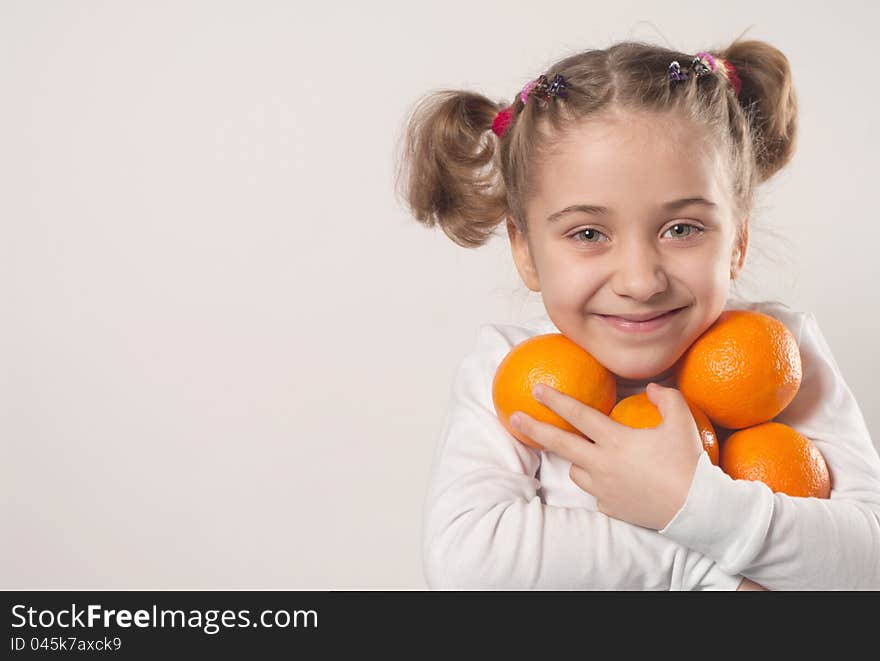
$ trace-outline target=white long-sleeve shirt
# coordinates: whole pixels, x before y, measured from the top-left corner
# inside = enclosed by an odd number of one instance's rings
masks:
[[[571,463],[558,455],[526,447],[506,431],[495,414],[491,389],[496,368],[513,346],[535,335],[560,332],[545,313],[521,325],[487,324],[479,328],[476,347],[462,360],[452,386],[451,401],[437,448],[425,503],[422,542],[425,576],[431,588],[488,589],[735,590],[745,576],[769,589],[880,589],[880,462],[860,410],[812,314],[796,311],[776,301],[751,302],[730,298],[725,309],[753,309],[779,319],[798,339],[804,377],[796,397],[774,420],[789,425],[812,440],[826,460],[832,480],[830,499],[797,498],[771,491],[764,483],[731,479],[702,452],[685,503],[663,530],[656,531],[609,517],[597,510],[595,499],[569,479]],[[617,401],[642,390],[651,379],[638,382],[618,380]],[[659,383],[675,388],[674,376]]]

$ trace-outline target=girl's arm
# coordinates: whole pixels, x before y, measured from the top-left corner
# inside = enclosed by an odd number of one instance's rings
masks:
[[[741,574],[771,590],[798,589],[880,589],[880,462],[856,400],[845,382],[813,315],[805,314],[799,340],[803,369],[802,385],[794,401],[774,420],[787,424],[811,439],[822,453],[829,468],[832,484],[830,499],[798,498],[773,492],[763,483],[731,479],[703,456],[699,462],[685,503],[660,534],[711,557],[729,574]]]
[[[509,337],[490,324],[481,328],[479,348],[464,359],[453,384],[451,404],[437,451],[426,501],[423,535],[423,557],[427,582],[432,588],[676,590],[681,589],[737,589],[743,577],[727,574],[712,560],[651,530],[614,519],[594,510],[545,505],[538,494],[540,453],[516,441],[498,421],[490,396],[495,369],[513,345],[525,338]]]

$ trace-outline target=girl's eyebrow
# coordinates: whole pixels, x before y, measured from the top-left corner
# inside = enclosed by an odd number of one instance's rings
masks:
[[[575,204],[567,207],[548,216],[547,222],[552,223],[569,213],[578,212],[583,212],[594,215],[605,215],[609,214],[609,209],[603,206],[583,204]],[[662,210],[668,212],[674,212],[691,205],[701,205],[713,208],[717,206],[714,202],[699,196],[693,196],[670,201],[661,205]]]

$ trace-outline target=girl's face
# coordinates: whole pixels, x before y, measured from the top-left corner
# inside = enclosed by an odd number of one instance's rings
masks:
[[[528,236],[521,234],[509,220],[508,231],[517,268],[528,289],[541,292],[548,315],[561,332],[583,347],[615,374],[626,379],[665,378],[691,343],[715,321],[727,302],[731,277],[742,267],[746,245],[736,245],[736,219],[732,218],[724,165],[715,153],[674,119],[630,115],[584,125],[566,140],[540,167],[536,196],[527,201]],[[625,323],[619,317],[650,317],[681,308],[667,317],[647,324]],[[706,202],[677,202],[686,198],[703,198]]]

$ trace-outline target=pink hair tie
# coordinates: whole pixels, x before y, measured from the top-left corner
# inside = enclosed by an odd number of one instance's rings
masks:
[[[716,68],[716,62],[714,57],[710,53],[702,51],[697,54],[696,59],[708,61],[710,70],[715,72]]]
[[[527,83],[523,88],[520,93],[520,99],[524,105],[525,104],[530,93],[538,83],[540,79],[536,79]]]
[[[545,101],[557,96],[566,97],[567,82],[561,74],[557,74],[551,82],[546,75],[541,75],[536,79],[527,83],[518,95],[524,106],[532,93]],[[502,138],[513,119],[514,104],[497,113],[492,124],[492,131]]]
[[[701,51],[692,59],[689,67],[690,71],[698,78],[710,73],[716,71],[718,62],[724,65],[727,77],[737,96],[739,96],[741,88],[741,81],[733,65],[729,62],[721,58],[714,58],[709,52]],[[682,69],[678,61],[671,61],[668,67],[668,79],[675,82],[684,81],[688,79],[688,67]]]
[[[492,131],[501,138],[505,134],[513,118],[514,106],[512,105],[498,112],[492,123]],[[534,88],[538,85],[540,78],[529,82],[524,86],[519,94],[520,99],[525,106],[528,96]]]

